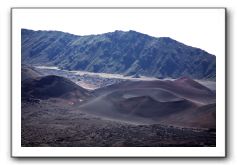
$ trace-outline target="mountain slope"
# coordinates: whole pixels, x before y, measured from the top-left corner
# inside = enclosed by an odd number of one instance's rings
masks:
[[[61,77],[53,75],[49,75],[49,76],[38,77],[33,79],[27,79],[23,81],[22,82],[22,88],[21,86],[22,94],[22,98],[25,99],[31,98],[42,99],[58,98],[78,100],[81,99],[85,99],[89,96],[89,92],[85,89],[77,85],[71,81],[63,77]]]
[[[148,35],[133,31],[123,32],[125,31],[117,31],[98,35],[78,36],[66,33],[55,31],[35,31],[24,29],[22,29],[22,62],[27,64],[40,65],[54,65],[67,70],[82,70],[94,72],[117,73],[127,75],[140,75],[162,77],[168,77],[177,78],[183,76],[187,76],[191,78],[202,79],[215,79],[216,73],[216,57],[200,49],[191,47],[167,37],[156,38]]]
[[[21,65],[22,69],[21,67],[21,81],[23,81],[27,79],[34,79],[34,78],[42,76],[42,73],[38,72],[40,71],[35,70],[35,68],[25,65]]]

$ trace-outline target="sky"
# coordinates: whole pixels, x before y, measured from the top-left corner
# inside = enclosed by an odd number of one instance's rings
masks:
[[[225,18],[223,9],[13,9],[13,27],[15,23],[20,28],[25,28],[35,30],[54,30],[66,32],[78,35],[83,35],[98,34],[120,30],[127,31],[132,30],[147,34],[156,37],[169,37],[174,39],[187,45],[200,48],[216,56],[223,55],[223,50],[225,38]]]

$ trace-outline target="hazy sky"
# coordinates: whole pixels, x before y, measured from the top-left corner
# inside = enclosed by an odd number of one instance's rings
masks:
[[[36,30],[55,30],[67,32],[79,35],[97,34],[115,31],[116,30],[122,30],[124,31],[133,30],[153,36],[158,37],[170,37],[185,44],[195,47],[197,47],[217,56],[219,55],[223,55],[224,40],[225,35],[224,30],[224,9],[15,9],[13,12],[14,23],[21,28],[26,28]]]

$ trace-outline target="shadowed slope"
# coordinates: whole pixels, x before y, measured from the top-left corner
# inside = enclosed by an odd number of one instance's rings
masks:
[[[164,117],[174,113],[178,113],[181,111],[185,110],[194,106],[194,104],[186,100],[170,101],[164,102],[160,102],[156,100],[149,96],[141,96],[139,97],[135,97],[123,100],[122,100],[117,104],[121,110],[119,110],[123,113],[125,113],[131,115],[136,115],[141,117],[145,117],[153,119]]]
[[[162,124],[177,125],[185,127],[187,126],[191,127],[204,128],[216,128],[216,104],[209,104],[197,108],[191,109],[188,111],[184,111],[181,113],[177,115],[172,115],[166,118],[161,122]]]
[[[33,79],[28,79],[22,82],[22,97],[31,96],[35,98],[43,99],[56,98],[70,98],[83,99],[89,96],[89,92],[85,89],[77,85],[71,81],[65,78],[53,75],[42,77],[41,77]]]

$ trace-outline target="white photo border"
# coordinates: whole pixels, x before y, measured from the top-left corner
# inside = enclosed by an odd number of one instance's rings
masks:
[[[14,157],[226,157],[226,135],[227,137],[226,128],[226,88],[226,57],[227,59],[226,43],[227,9],[222,7],[216,8],[199,8],[197,7],[177,8],[141,7],[80,7],[76,8],[72,7],[51,7],[47,8],[43,7],[17,7],[15,8],[11,8],[11,72],[11,134],[11,156]],[[216,59],[216,121],[216,147],[21,147],[21,22],[17,17],[17,13],[28,9],[41,10],[80,10],[93,9],[97,10],[99,9],[103,10],[110,9],[118,10],[122,9],[133,10],[142,9],[163,10],[167,9],[182,10],[188,9],[199,10],[220,10],[223,14],[223,56],[217,56]]]

